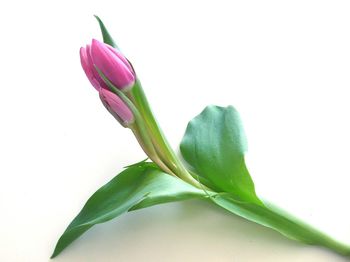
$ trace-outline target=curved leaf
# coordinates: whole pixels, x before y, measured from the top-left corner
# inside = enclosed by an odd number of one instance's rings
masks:
[[[238,112],[231,106],[225,108],[217,106],[207,106],[202,113],[189,122],[185,135],[181,143],[180,148],[183,157],[193,168],[195,173],[208,180],[214,186],[213,190],[218,190],[222,192],[229,192],[242,199],[248,201],[262,204],[256,195],[253,182],[246,167],[244,159],[244,154],[247,149],[245,134],[242,126]]]
[[[113,47],[119,49],[115,42],[114,41],[112,37],[109,33],[107,29],[101,19],[96,15],[95,16],[99,24],[101,32],[102,32],[103,40],[104,43],[108,44]]]
[[[271,228],[292,239],[300,241],[305,243],[323,246],[331,249],[343,255],[350,256],[350,247],[343,244],[335,240],[314,228],[275,207],[266,205],[264,206],[239,200],[232,195],[227,193],[221,193],[213,196],[211,198],[213,202],[231,212],[261,225]]]
[[[207,196],[204,192],[190,185],[175,177],[169,175],[161,171],[155,164],[147,162],[141,162],[131,166],[122,172],[101,188],[92,195],[78,215],[73,220],[59,239],[52,256],[55,257],[71,243],[94,225],[108,221],[128,211],[163,203]]]

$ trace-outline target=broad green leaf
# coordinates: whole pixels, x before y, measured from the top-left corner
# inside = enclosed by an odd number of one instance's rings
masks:
[[[122,172],[92,195],[81,211],[70,224],[58,241],[52,257],[56,256],[71,243],[94,225],[108,221],[128,211],[142,208],[162,203],[170,202],[194,198],[207,197],[203,191],[199,190],[177,178],[169,175],[161,171],[155,164],[147,162],[141,162],[131,166]]]
[[[193,171],[197,174],[211,183],[206,185],[213,189],[222,192],[228,192],[233,193],[237,198],[255,203],[262,203],[256,195],[253,182],[245,165],[244,154],[247,149],[245,134],[237,111],[231,106],[225,108],[217,106],[207,106],[202,113],[189,122],[186,132],[180,146],[183,157],[193,169]]]
[[[303,222],[271,205],[261,205],[244,201],[242,201],[231,194],[227,193],[220,193],[211,197],[211,200],[218,205],[231,212],[242,217],[259,224],[273,229],[292,239],[300,241],[305,243],[323,246],[331,249],[343,255],[350,256],[350,247],[338,242],[321,232],[304,223]]]
[[[109,44],[109,45],[118,49],[119,49],[115,42],[114,41],[112,37],[109,33],[107,29],[101,19],[96,15],[95,16],[99,24],[101,32],[102,32],[103,40],[104,43]]]

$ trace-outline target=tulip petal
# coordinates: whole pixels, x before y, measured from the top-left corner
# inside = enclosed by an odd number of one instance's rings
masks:
[[[134,71],[129,62],[121,52],[109,45],[106,45],[108,49],[116,55],[128,68],[132,73]]]
[[[126,126],[134,121],[134,116],[132,112],[129,108],[122,100],[120,100],[122,99],[112,92],[105,89],[101,89],[99,93],[100,94],[100,98],[102,102],[110,113],[124,126]]]
[[[80,49],[80,54],[81,64],[84,71],[91,84],[98,90],[100,89],[99,83],[98,83],[94,77],[94,75],[89,64],[89,61],[86,48],[82,47]]]
[[[107,86],[97,72],[92,63],[91,57],[90,54],[90,47],[88,44],[85,48],[83,47],[80,48],[80,54],[81,64],[86,75],[90,82],[98,92],[101,88],[108,88]]]
[[[99,91],[102,88],[108,89],[108,87],[106,83],[103,80],[97,71],[93,63],[91,56],[91,47],[92,46],[88,45],[86,47],[86,53],[88,61],[89,66],[91,71],[93,75],[94,81],[95,82],[98,84],[98,88],[95,88]]]
[[[108,48],[107,45],[102,43],[97,40],[93,39],[91,47],[91,57],[94,65],[96,65],[103,73],[116,87],[120,89],[124,89],[129,87],[133,85],[135,81],[135,77],[133,73],[121,58]]]

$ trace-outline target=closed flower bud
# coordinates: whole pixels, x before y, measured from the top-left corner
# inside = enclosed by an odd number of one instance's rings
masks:
[[[102,102],[106,108],[124,127],[128,127],[130,124],[134,122],[134,116],[132,112],[129,108],[122,100],[120,100],[122,99],[112,92],[106,89],[100,89],[99,95]]]
[[[121,90],[126,90],[134,85],[135,81],[135,75],[133,69],[128,61],[119,51],[112,47],[106,44],[102,43],[97,40],[93,39],[92,44],[85,47],[81,47],[80,52],[81,63],[84,71],[92,85],[99,91],[102,88],[109,89],[107,85],[103,80],[97,71],[96,67],[106,76],[111,83]]]
[[[106,44],[102,43],[97,40],[93,39],[92,41],[90,54],[92,59],[92,63],[106,76],[111,83],[121,90],[125,90],[133,86],[135,82],[135,75],[133,70],[130,64],[124,56],[117,50]]]

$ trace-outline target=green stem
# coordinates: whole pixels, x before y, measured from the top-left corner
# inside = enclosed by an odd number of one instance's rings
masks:
[[[138,79],[134,86],[128,94],[127,93],[128,97],[139,110],[142,117],[145,121],[146,127],[150,135],[153,144],[158,154],[163,162],[179,177],[183,180],[192,185],[198,188],[204,187],[196,180],[192,177],[182,163],[177,157],[160,128],[152,112],[146,97],[144,93],[140,82]]]
[[[170,169],[167,166],[159,157],[148,133],[147,134],[147,129],[145,125],[144,119],[137,108],[129,98],[124,93],[114,86],[104,74],[96,67],[99,74],[106,83],[112,92],[119,96],[122,100],[129,108],[132,112],[134,116],[135,120],[129,127],[133,132],[144,152],[148,155],[150,159],[158,165],[162,170],[171,175],[176,176],[174,172]]]
[[[192,177],[182,163],[176,156],[158,125],[153,115],[139,81],[138,79],[131,90],[124,93],[114,86],[104,74],[96,67],[95,67],[99,74],[113,92],[119,96],[123,100],[133,113],[136,121],[130,127],[133,131],[139,143],[147,155],[162,169],[169,174],[177,176],[186,182],[198,188],[203,188],[203,185]]]
[[[139,126],[135,125],[133,126],[130,127],[130,128],[133,132],[136,138],[140,145],[143,150],[151,160],[159,166],[162,170],[171,175],[176,176],[159,158],[153,146],[146,145],[144,141],[145,141],[144,137],[143,136],[141,131],[140,133],[140,129]]]

